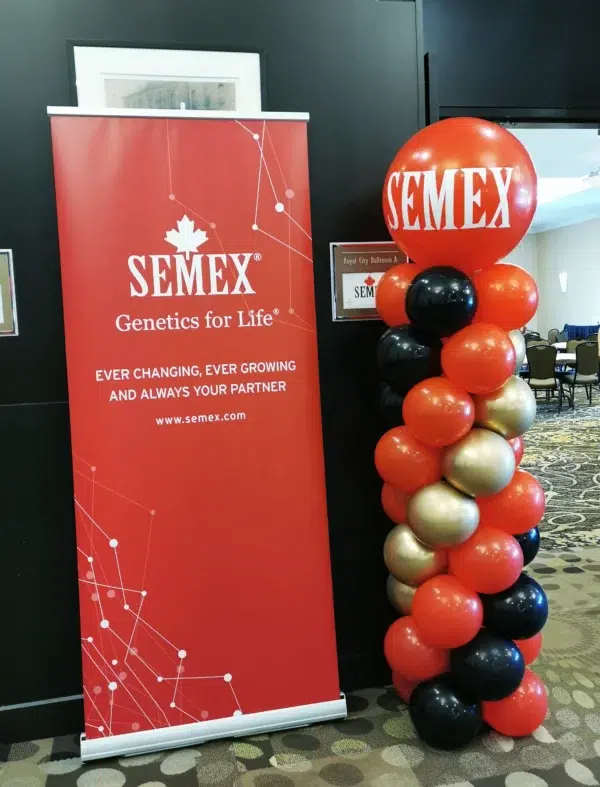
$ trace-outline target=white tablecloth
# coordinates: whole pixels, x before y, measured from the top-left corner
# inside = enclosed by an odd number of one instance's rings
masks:
[[[576,353],[570,353],[558,352],[556,358],[556,366],[564,365],[568,363],[575,364],[576,360]],[[525,360],[524,367],[528,367],[527,360]]]

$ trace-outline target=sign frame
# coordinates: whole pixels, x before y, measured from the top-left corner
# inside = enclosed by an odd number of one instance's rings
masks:
[[[389,249],[390,253],[397,255],[399,259],[388,263],[368,261],[364,263],[366,272],[382,273],[398,264],[411,264],[407,256],[394,242],[390,241],[356,242],[349,241],[335,242],[330,242],[330,265],[332,312],[332,322],[350,322],[380,320],[375,308],[354,308],[344,307],[343,294],[341,287],[343,274],[339,262],[336,258],[336,250],[342,247],[348,247],[348,253],[355,250],[358,254],[362,248],[366,253],[367,249],[373,250],[380,246],[382,251]]]
[[[19,335],[16,294],[14,270],[14,261],[12,249],[0,248],[0,257],[7,256],[7,274],[9,289],[8,299],[9,299],[13,325],[12,330],[6,331],[0,328],[0,337],[15,337]],[[2,291],[2,285],[3,283],[0,277],[0,317],[3,317],[5,309],[4,304],[4,299]],[[5,320],[0,318],[0,326],[4,324]]]

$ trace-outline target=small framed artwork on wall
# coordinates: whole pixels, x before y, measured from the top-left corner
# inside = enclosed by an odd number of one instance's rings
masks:
[[[83,107],[120,109],[181,110],[259,113],[262,109],[261,62],[260,53],[181,49],[140,48],[124,46],[84,45],[72,44],[72,59],[77,105]]]
[[[8,249],[0,249],[0,337],[9,336],[19,336],[16,304],[12,250]]]

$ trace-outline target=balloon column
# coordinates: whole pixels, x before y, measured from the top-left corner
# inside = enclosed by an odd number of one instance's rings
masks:
[[[389,327],[378,344],[378,362],[389,429],[377,443],[374,462],[383,481],[382,506],[394,525],[384,543],[384,559],[388,571],[388,598],[400,615],[385,635],[384,650],[399,695],[409,702],[411,718],[419,735],[432,746],[450,749],[466,745],[486,723],[507,736],[531,734],[543,721],[548,707],[545,686],[527,667],[541,651],[541,634],[548,612],[544,590],[522,570],[534,558],[539,546],[538,524],[544,512],[544,495],[538,480],[518,467],[523,455],[523,435],[535,418],[535,400],[530,387],[517,376],[525,349],[520,329],[535,315],[539,295],[533,278],[519,267],[497,262],[521,240],[533,218],[536,202],[536,177],[530,157],[515,137],[501,127],[470,117],[439,121],[419,132],[399,151],[388,172],[383,191],[384,214],[391,236],[416,264],[396,266],[382,277],[375,296],[378,312]]]

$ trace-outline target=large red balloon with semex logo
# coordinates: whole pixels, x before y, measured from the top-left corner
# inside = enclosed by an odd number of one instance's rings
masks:
[[[485,120],[462,117],[440,121],[419,131],[399,150],[388,171],[383,188],[383,211],[389,232],[399,247],[422,268],[437,265],[449,265],[470,273],[486,268],[507,255],[524,236],[533,218],[537,199],[537,180],[533,164],[525,148],[513,134],[500,126]]]

